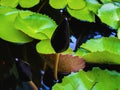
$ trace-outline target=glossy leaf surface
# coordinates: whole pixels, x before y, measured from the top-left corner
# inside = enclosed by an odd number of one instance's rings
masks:
[[[73,0],[68,0],[68,7],[72,9],[83,9],[86,5],[86,4],[85,0],[75,0],[77,1]]]
[[[20,14],[23,18],[24,17],[32,13],[30,12],[29,14],[29,11],[25,12],[24,10],[23,12],[21,11],[22,12],[16,11],[11,11],[13,12],[9,12],[5,14],[1,14],[0,17],[1,18],[0,27],[1,27],[0,30],[1,34],[0,32],[0,38],[4,39],[4,40],[16,43],[26,43],[32,41],[32,38],[29,37],[25,34],[17,29],[15,29],[14,24],[14,22],[19,12],[19,16]]]
[[[84,72],[86,71],[81,70],[77,73],[72,73],[69,75],[63,78],[62,83],[58,83],[53,86],[52,90],[68,90],[66,89],[70,88],[70,90],[113,90],[117,89],[119,90],[120,88],[119,84],[120,82],[120,73],[119,73],[115,71],[110,71],[106,69],[104,70],[100,70],[102,69],[96,67],[94,68],[90,71]]]
[[[69,27],[69,23],[67,18],[64,18],[64,19],[61,23],[56,29],[52,36],[51,41],[51,43],[53,47],[57,54],[58,53],[65,51],[69,46],[69,40],[70,42],[69,38],[70,32]]]
[[[116,29],[120,26],[120,22],[118,21],[120,21],[119,16],[120,18],[120,12],[119,14],[120,10],[120,5],[119,7],[120,4],[118,2],[117,4],[113,3],[107,3],[103,5],[98,11],[98,16],[101,20],[102,22],[115,29]],[[117,5],[118,3],[119,5]]]
[[[67,0],[49,0],[49,2],[50,6],[56,9],[61,9],[65,8],[65,7],[67,4]]]
[[[120,59],[119,61],[120,55],[120,48],[119,50],[120,46],[119,48],[120,44],[120,40],[118,38],[112,37],[106,38],[108,37],[104,37],[104,38],[97,39],[93,39],[89,40],[85,43],[80,46],[84,49],[79,49],[76,53],[76,55],[82,56],[86,61],[86,62],[97,63],[112,64],[120,64]]]
[[[31,15],[26,17],[27,18],[22,18],[19,16],[16,18],[15,27],[25,33],[31,37],[33,37],[33,38],[41,40],[46,39],[50,39],[53,33],[57,26],[55,22],[49,17],[45,15],[39,14],[35,14]]]
[[[94,22],[95,21],[95,17],[94,13],[90,12],[88,8],[86,6],[84,9],[76,10],[68,8],[67,9],[67,10],[71,16],[76,18],[77,19],[85,21]]]

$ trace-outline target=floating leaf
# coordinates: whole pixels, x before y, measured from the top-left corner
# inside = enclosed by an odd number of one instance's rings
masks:
[[[41,1],[39,0],[20,0],[19,2],[20,6],[24,8],[28,8],[32,7],[36,5]]]
[[[37,52],[41,54],[51,54],[56,52],[54,50],[49,39],[45,40],[43,40],[38,43],[37,42],[36,48]]]
[[[72,0],[68,0],[68,4],[69,8],[74,9],[83,9],[86,5],[86,4],[85,0],[75,0],[77,1]]]
[[[32,41],[32,38],[28,37],[27,35],[20,31],[14,28],[14,22],[18,14],[19,13],[19,15],[22,15],[20,16],[24,17],[29,14],[31,14],[27,11],[28,12],[22,11],[20,13],[19,12],[20,11],[11,11],[13,12],[9,12],[4,15],[2,13],[0,16],[1,21],[0,24],[0,28],[1,26],[0,30],[1,34],[0,32],[0,38],[1,38],[8,41],[16,43],[26,43]]]
[[[104,38],[93,39],[89,40],[84,44],[81,45],[81,47],[89,51],[93,52],[100,51],[101,52],[102,51],[106,51],[117,54],[120,54],[120,40],[118,38],[114,37],[108,37],[110,38],[106,37],[102,37]]]
[[[41,40],[46,39],[50,39],[53,33],[57,26],[55,22],[49,17],[45,15],[39,14],[33,14],[31,15],[30,15],[24,18],[22,18],[19,16],[16,18],[15,27],[20,30],[22,31],[31,37],[33,37],[33,38]]]
[[[88,53],[82,57],[86,60],[86,62],[96,63],[107,64],[120,64],[120,55],[111,53],[107,51],[103,51],[101,52],[96,52]]]
[[[18,5],[19,0],[0,0],[0,5],[3,6],[8,6],[14,8]]]
[[[106,3],[108,4],[104,4],[98,11],[98,16],[101,20],[102,22],[110,26],[115,29],[117,29],[120,25],[120,17],[119,19],[120,13],[118,13],[120,10],[120,6],[119,6],[114,3]],[[119,3],[119,5],[120,5],[120,4]]]
[[[97,0],[86,0],[87,5],[88,9],[96,14],[98,13],[98,9],[102,6],[101,5]]]
[[[8,7],[2,6],[0,6],[0,14],[4,14],[8,12],[15,11],[17,11],[17,9]]]
[[[102,37],[104,38],[94,39],[88,40],[87,42],[81,45],[81,48],[84,48],[82,49],[77,50],[76,55],[81,56],[86,60],[86,62],[98,63],[111,64],[120,64],[120,59],[119,61],[120,55],[120,41],[119,39],[115,37],[111,37],[107,38],[108,37]]]
[[[114,1],[116,0],[99,0],[103,3],[109,3]]]
[[[77,19],[85,21],[94,22],[95,21],[95,17],[94,13],[90,11],[86,6],[84,9],[76,10],[68,8],[67,9],[67,10],[71,16],[72,16]]]
[[[117,36],[120,40],[120,26],[118,29]]]
[[[65,51],[69,46],[70,39],[69,38],[70,36],[69,23],[67,18],[64,18],[64,19],[56,29],[52,36],[51,41],[51,43],[53,47],[57,54],[58,53]]]
[[[119,84],[120,82],[120,73],[119,73],[115,71],[110,71],[106,69],[104,70],[100,70],[102,69],[96,67],[91,70],[93,71],[88,71],[86,72],[82,70],[81,70],[77,73],[72,73],[69,75],[64,77],[62,81],[62,83],[58,83],[53,86],[52,89],[53,90],[66,90],[70,87],[71,87],[70,90],[114,90],[118,89],[119,90],[120,88]]]
[[[49,0],[49,2],[50,6],[56,9],[61,9],[65,8],[65,7],[67,4],[67,0]]]

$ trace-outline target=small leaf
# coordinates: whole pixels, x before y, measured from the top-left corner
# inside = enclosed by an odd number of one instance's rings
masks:
[[[68,0],[68,4],[69,8],[74,9],[83,9],[86,5],[86,4],[85,0],[75,0],[77,1],[72,0]]]
[[[0,5],[3,6],[8,6],[14,8],[18,5],[19,0],[0,0]]]
[[[37,52],[41,54],[51,54],[56,52],[54,50],[49,39],[45,40],[43,40],[38,43],[37,42],[36,48]]]
[[[57,26],[56,24],[52,19],[45,15],[39,14],[34,14],[36,13],[33,14],[28,16],[24,18],[22,18],[19,16],[16,18],[15,27],[25,33],[31,37],[33,37],[33,38],[41,40],[46,39],[50,39],[53,33]]]
[[[26,8],[30,8],[36,5],[41,1],[39,0],[20,0],[19,3],[21,7]]]
[[[49,0],[49,2],[50,6],[56,9],[61,9],[65,8],[65,7],[67,4],[67,0]]]
[[[119,15],[120,17],[120,13],[118,13],[118,12],[120,8],[119,6],[113,3],[106,3],[108,4],[104,4],[98,11],[98,16],[101,20],[102,22],[106,24],[115,29],[119,29],[118,28],[120,25],[120,21],[119,23],[120,20]]]
[[[114,1],[116,0],[99,0],[103,3],[109,3]]]
[[[83,9],[77,10],[73,10],[67,7],[67,10],[71,16],[77,19],[85,21],[94,22],[95,20],[95,14],[92,12],[86,7]]]

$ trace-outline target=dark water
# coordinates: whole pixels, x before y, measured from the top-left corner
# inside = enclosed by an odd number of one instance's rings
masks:
[[[43,74],[44,70],[41,74],[41,70],[43,70],[44,61],[41,58],[36,51],[35,46],[38,41],[36,40],[30,43],[22,45],[14,44],[8,42],[0,39],[0,90],[15,90],[16,86],[18,85],[18,81],[12,73],[10,72],[12,68],[14,61],[15,58],[19,58],[24,60],[31,64],[30,65],[32,70],[33,78],[33,82],[40,88],[41,86],[41,90],[49,90],[55,83],[53,75],[53,70],[48,67],[44,76],[43,78]],[[74,39],[71,39],[70,45],[72,45],[74,51],[76,51],[79,46],[84,42],[91,38],[100,38],[104,36],[107,37],[112,36],[116,36],[116,34],[117,32],[106,25],[100,22],[100,21],[96,16],[96,21],[95,23],[91,23],[83,21],[77,20],[74,18],[70,18],[69,22],[70,26],[70,36],[74,37]],[[51,8],[48,4],[45,4],[39,12],[42,13],[48,14],[51,17],[59,24],[63,18],[63,17],[61,14],[60,10],[55,10]],[[115,70],[120,71],[120,66],[118,65],[104,65],[88,63],[87,62],[85,70],[89,70],[93,67],[97,67],[98,66],[102,68],[102,69],[107,68],[111,70]],[[68,74],[64,74],[58,73],[59,81],[60,83],[62,79],[62,78]],[[32,11],[36,11],[39,9],[39,5],[34,6],[36,7],[31,8]],[[63,15],[68,15],[69,18],[68,12]]]

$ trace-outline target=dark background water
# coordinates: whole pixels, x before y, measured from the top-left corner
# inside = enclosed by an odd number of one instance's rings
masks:
[[[41,80],[42,78],[41,71],[43,68],[44,62],[36,51],[36,47],[35,49],[36,43],[39,41],[35,40],[32,42],[22,45],[14,44],[0,39],[0,90],[15,90],[15,88],[18,83],[18,82],[13,74],[10,72],[13,66],[14,60],[15,58],[19,58],[29,62],[31,67],[33,76],[33,80],[38,87],[41,87]],[[54,19],[57,23],[58,24],[63,20],[63,16],[66,15],[71,18],[69,19],[70,29],[70,36],[72,36],[74,37],[76,41],[72,41],[72,38],[70,43],[73,43],[74,47],[74,51],[76,51],[79,46],[84,42],[91,38],[99,38],[104,36],[107,37],[112,36],[116,36],[116,34],[117,32],[106,25],[100,22],[96,15],[96,22],[92,23],[87,22],[78,20],[70,16],[67,12],[61,13],[60,10],[56,10],[52,8],[47,3],[43,5],[43,6],[39,12],[42,13],[49,15],[50,17]],[[54,83],[53,81],[54,79],[53,74],[53,70],[49,68],[46,71],[44,78],[44,82],[47,86],[51,87]],[[112,65],[102,65],[96,64],[96,65],[88,63],[85,69],[86,70],[90,69],[94,66],[99,66],[102,68],[107,68],[116,70],[120,71],[118,69],[120,66]],[[35,11],[39,10],[39,5],[41,5],[45,2],[43,0],[42,3],[39,4],[32,8],[30,8],[30,10]],[[59,80],[61,81],[61,79],[66,75],[58,73]],[[20,8],[19,6],[18,8]]]

